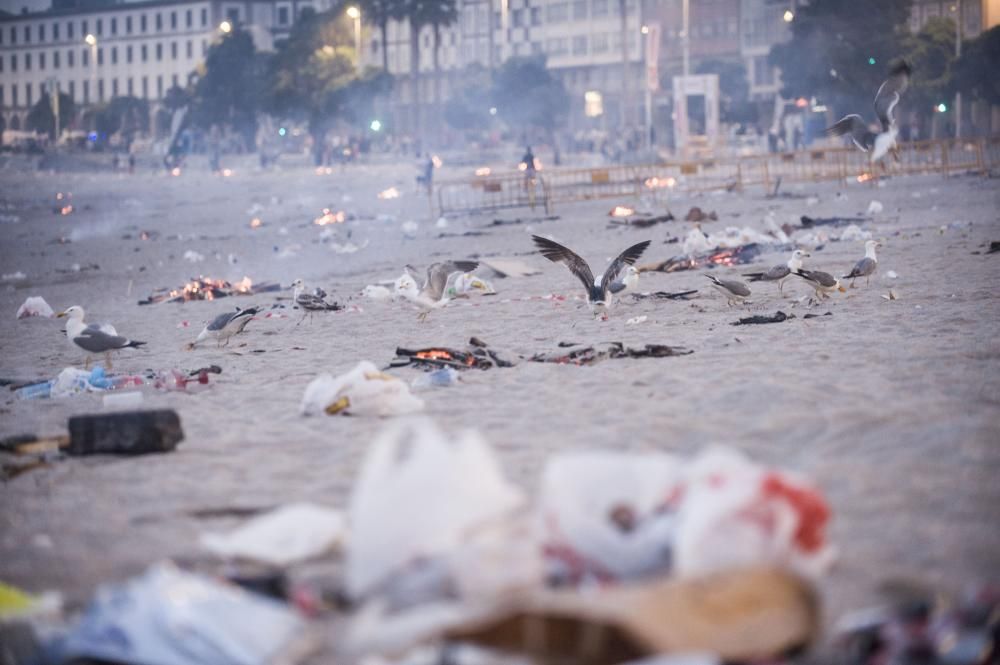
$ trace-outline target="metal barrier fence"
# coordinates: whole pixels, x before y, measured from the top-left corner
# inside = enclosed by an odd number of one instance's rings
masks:
[[[944,139],[900,144],[897,161],[892,155],[885,157],[885,167],[871,164],[868,154],[852,147],[824,148],[785,153],[687,161],[650,165],[611,166],[587,169],[554,169],[540,173],[529,183],[524,174],[508,174],[442,183],[438,186],[438,205],[440,214],[542,206],[548,214],[553,204],[612,198],[656,198],[671,191],[698,192],[720,190],[738,191],[751,187],[762,187],[768,192],[779,183],[791,183],[856,180],[860,182],[873,181],[888,175],[978,172],[985,175],[1000,167],[1000,136],[984,139]]]

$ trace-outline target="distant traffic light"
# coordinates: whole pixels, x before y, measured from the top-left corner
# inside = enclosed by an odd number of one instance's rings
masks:
[[[946,104],[942,102],[936,105],[935,110],[940,113],[945,113],[948,109]]]
[[[869,57],[868,60],[868,64],[871,65],[875,65],[876,63],[876,59],[873,57]]]

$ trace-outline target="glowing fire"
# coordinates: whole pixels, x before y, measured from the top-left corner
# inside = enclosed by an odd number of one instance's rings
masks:
[[[263,224],[262,219],[256,217],[250,220],[250,228],[258,228],[262,226]]]
[[[330,167],[317,167],[315,171],[317,175],[330,175],[333,173],[333,169]]]
[[[480,167],[475,170],[475,176],[489,176],[491,173],[491,169],[488,167]]]
[[[869,173],[863,173],[857,177],[857,182],[861,183],[866,182],[873,179],[873,175]]]
[[[180,298],[186,301],[195,300],[215,300],[215,290],[223,291],[235,287],[225,280],[200,277],[186,284],[180,289],[171,290],[168,295],[168,298],[173,299]],[[246,284],[246,290],[240,290],[241,293],[249,292],[250,286],[249,278],[244,278],[240,285]]]
[[[56,196],[56,200],[62,200],[65,198],[71,198],[72,194],[68,192],[64,194],[63,192],[57,192]]]
[[[221,175],[224,177],[230,177],[234,174],[232,170],[227,168],[222,170]]]
[[[609,213],[609,216],[616,217],[627,217],[635,214],[635,209],[627,206],[616,205]]]
[[[323,215],[315,219],[314,220],[314,224],[322,226],[339,223],[343,223],[346,219],[346,214],[342,211],[333,212],[328,208],[323,208]]]
[[[74,209],[72,205],[65,205],[60,208],[60,215],[66,216],[72,213]]]
[[[739,263],[736,251],[731,249],[727,249],[718,252],[708,257],[708,261],[716,265],[727,266],[732,266]]]
[[[432,155],[431,160],[435,168],[441,168],[441,167],[443,163],[441,159],[436,155]]]
[[[172,176],[176,177],[181,175],[181,169],[178,167],[174,167],[170,172]]]
[[[535,170],[538,171],[542,170],[542,164],[538,158],[535,158],[533,161]],[[518,171],[527,171],[527,165],[524,161],[518,164]]]
[[[144,231],[143,230],[140,234],[139,238],[142,240],[149,240],[150,236],[148,232]]]
[[[252,280],[248,276],[244,276],[242,280],[232,285],[232,288],[238,292],[246,294],[251,293],[253,284]]]
[[[676,180],[672,177],[660,178],[655,176],[645,180],[644,183],[645,187],[650,189],[669,188],[673,188],[676,184]]]
[[[398,198],[400,194],[399,190],[395,187],[391,187],[385,190],[384,190],[378,194],[378,198],[384,200],[389,199],[393,199]]]
[[[437,360],[443,359],[446,360],[450,360],[454,357],[449,352],[442,350],[429,350],[417,352],[414,356],[420,359]]]

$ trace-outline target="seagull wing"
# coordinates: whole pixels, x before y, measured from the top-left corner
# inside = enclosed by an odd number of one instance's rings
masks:
[[[144,342],[134,342],[124,337],[108,334],[96,328],[90,328],[88,327],[81,332],[81,334],[73,338],[75,344],[86,351],[96,354],[132,346],[138,346],[144,344]]]
[[[735,295],[743,297],[747,297],[751,295],[751,289],[746,283],[734,280],[723,280],[711,275],[704,275],[707,277],[718,286]]]
[[[206,325],[206,330],[215,332],[223,330],[230,322],[230,321],[241,313],[237,311],[235,312],[227,312],[219,315]]]
[[[829,288],[836,286],[837,280],[834,276],[828,273],[820,271],[799,270],[795,273],[807,281],[815,283],[821,286]]]
[[[824,131],[829,136],[837,136],[850,135],[852,140],[859,149],[867,152],[874,146],[875,134],[869,130],[867,125],[863,119],[858,114],[852,114],[846,116]]]
[[[602,292],[607,292],[612,283],[616,281],[626,266],[633,265],[636,261],[649,246],[651,241],[647,240],[632,246],[623,251],[619,256],[615,258],[604,273],[601,282],[601,288]]]
[[[443,296],[450,275],[457,272],[469,272],[475,270],[478,266],[478,262],[472,261],[449,261],[431,264],[427,271],[427,280],[421,293],[434,301],[439,301]]]
[[[858,261],[849,274],[844,276],[844,278],[853,278],[869,276],[874,273],[877,265],[876,261],[868,257],[865,257]]]
[[[568,267],[570,271],[580,279],[589,294],[594,287],[595,280],[591,269],[584,259],[568,248],[555,242],[533,234],[532,239],[543,256],[554,263],[562,263]]]
[[[911,73],[911,68],[907,62],[903,61],[893,67],[890,71],[889,77],[881,84],[874,100],[874,107],[882,128],[883,133],[896,125],[894,110],[903,92],[907,89]]]

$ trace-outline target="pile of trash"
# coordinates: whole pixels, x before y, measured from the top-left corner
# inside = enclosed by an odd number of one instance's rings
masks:
[[[609,342],[593,345],[587,345],[568,342],[561,342],[558,349],[554,351],[537,353],[529,359],[536,362],[576,365],[590,365],[608,359],[635,358],[658,358],[693,354],[692,350],[680,347],[658,344],[647,344],[640,348],[626,347],[622,342]],[[637,317],[634,323],[641,323],[642,317]]]
[[[337,377],[327,373],[321,375],[307,385],[300,407],[300,413],[307,416],[323,414],[332,415],[388,416],[405,415],[424,411],[424,401],[411,394],[408,384],[402,380],[379,371],[375,365],[367,361],[362,361],[352,370]]]
[[[174,369],[157,371],[149,370],[141,374],[108,374],[104,368],[99,366],[88,371],[70,367],[64,368],[54,379],[12,386],[17,396],[22,399],[66,398],[89,392],[99,392],[116,391],[147,386],[166,391],[196,392],[209,386],[209,374],[219,374],[223,371],[218,365],[211,366],[189,371]]]

